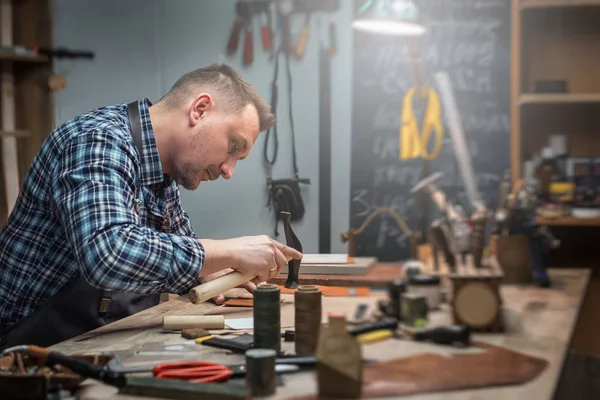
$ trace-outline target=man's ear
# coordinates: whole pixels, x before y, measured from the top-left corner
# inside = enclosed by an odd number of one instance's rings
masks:
[[[190,109],[189,118],[189,122],[191,126],[195,126],[201,119],[205,117],[206,113],[213,107],[213,99],[209,94],[205,93],[200,93],[193,101]]]

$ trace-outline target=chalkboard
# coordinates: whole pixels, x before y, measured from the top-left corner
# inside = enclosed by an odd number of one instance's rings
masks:
[[[496,208],[501,177],[509,165],[510,141],[510,0],[415,0],[428,31],[419,41],[419,51],[425,84],[439,92],[435,82],[435,72],[447,72],[450,78],[475,171],[478,191],[489,208]],[[399,133],[403,99],[407,90],[414,85],[408,41],[397,37],[384,37],[354,30],[353,73],[353,110],[350,213],[350,226],[357,229],[372,211],[379,207],[390,207],[399,212],[413,231],[421,231],[423,214],[421,197],[410,193],[410,189],[423,178],[423,158],[401,160],[399,156]],[[395,261],[409,258],[409,240],[391,218],[381,215],[374,220],[365,231],[356,237],[357,256],[376,256],[382,261]],[[444,143],[440,155],[429,162],[429,173],[440,171],[445,174],[438,183],[451,201],[461,205],[469,215],[472,210],[462,182],[443,108]],[[430,217],[435,217],[440,214],[436,206],[430,205]],[[355,1],[355,14],[365,1]]]

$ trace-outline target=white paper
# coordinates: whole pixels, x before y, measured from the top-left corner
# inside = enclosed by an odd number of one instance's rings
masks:
[[[227,319],[225,320],[225,324],[228,328],[236,330],[242,330],[253,329],[254,325],[253,318],[240,318],[236,319]]]
[[[304,252],[301,264],[347,264],[348,258],[347,254],[305,254]]]

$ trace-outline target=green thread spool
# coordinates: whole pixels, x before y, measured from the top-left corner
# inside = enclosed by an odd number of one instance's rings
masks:
[[[257,286],[253,293],[254,299],[253,315],[254,319],[254,348],[269,349],[273,349],[280,353],[281,347],[280,308],[280,290],[278,286],[270,284]]]

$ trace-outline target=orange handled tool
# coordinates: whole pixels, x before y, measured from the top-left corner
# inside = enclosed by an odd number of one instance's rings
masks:
[[[227,53],[231,55],[237,52],[238,44],[241,31],[242,27],[242,20],[237,16],[233,26],[230,35],[227,47]]]

